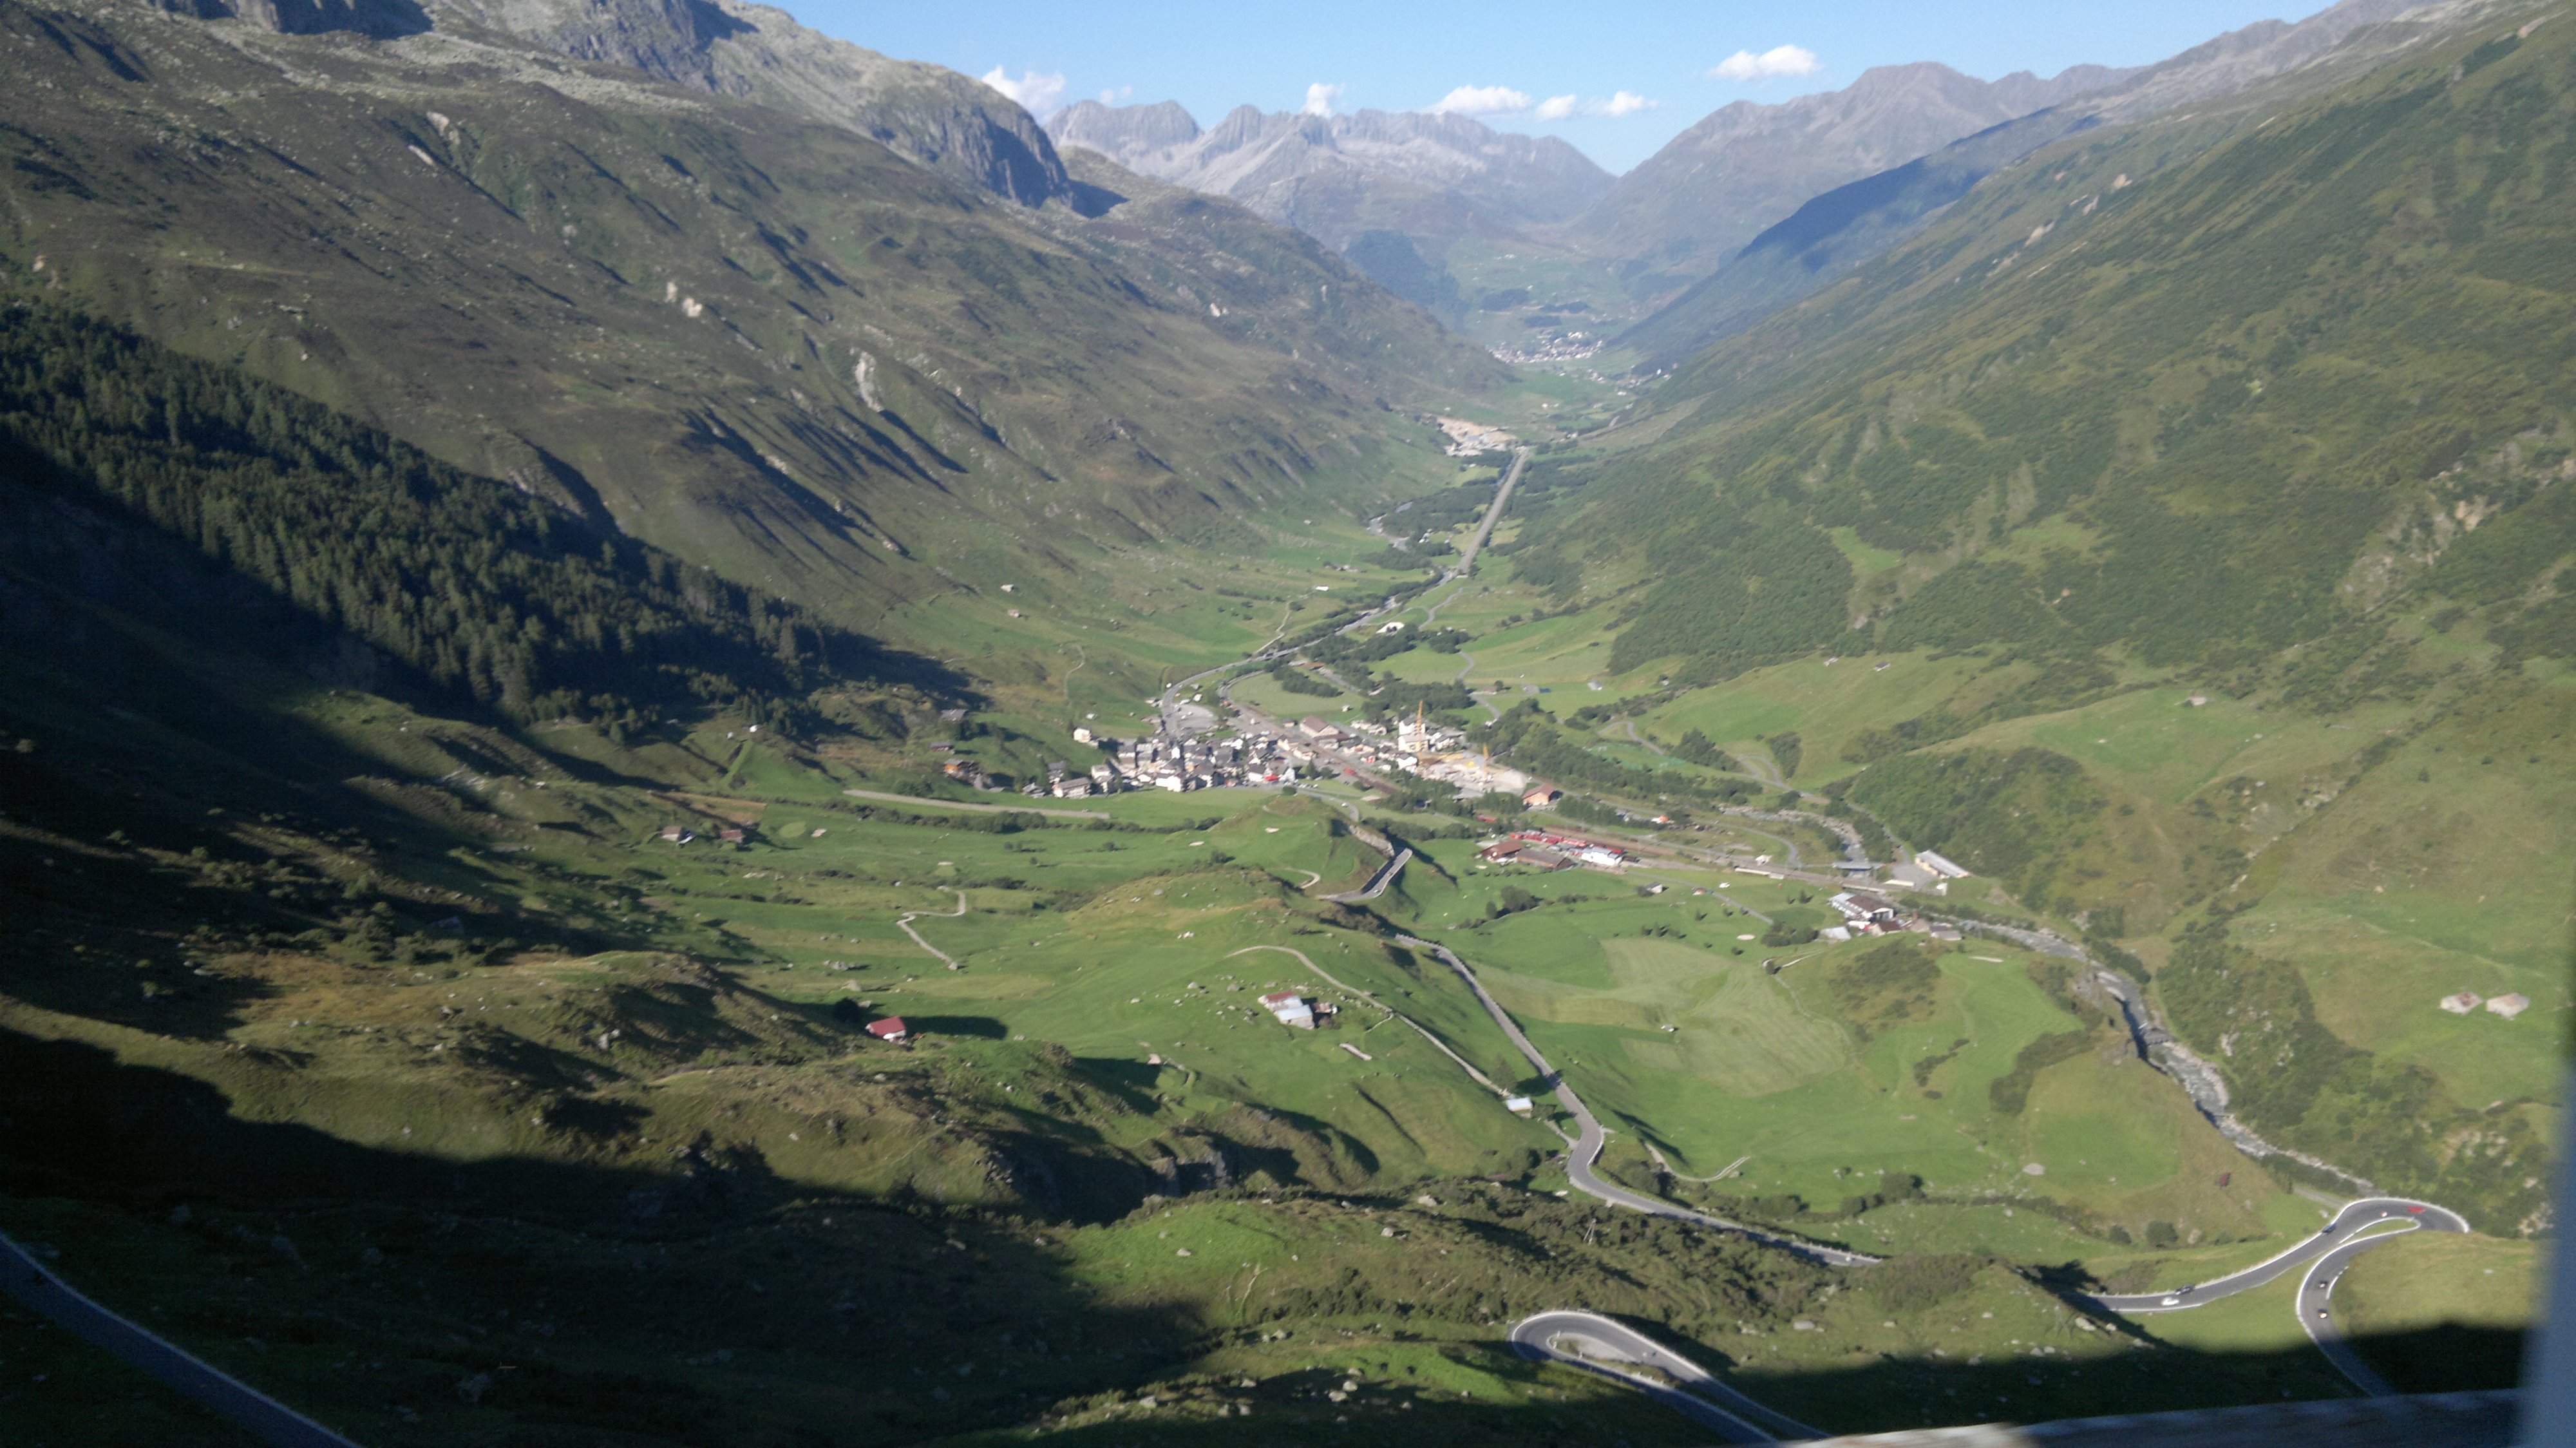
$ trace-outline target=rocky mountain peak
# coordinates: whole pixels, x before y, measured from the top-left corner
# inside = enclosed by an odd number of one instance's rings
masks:
[[[165,9],[204,20],[238,20],[290,35],[348,31],[388,38],[427,31],[494,32],[580,60],[624,67],[673,84],[747,99],[848,127],[951,179],[1027,206],[1076,201],[1077,192],[1045,131],[1020,107],[966,76],[933,65],[898,60],[805,28],[784,10],[730,0],[184,0],[159,0]]]
[[[1082,100],[1058,113],[1047,124],[1048,133],[1059,145],[1077,145],[1125,163],[1128,158],[1187,144],[1198,139],[1202,131],[1193,116],[1176,101],[1113,108],[1098,101]]]

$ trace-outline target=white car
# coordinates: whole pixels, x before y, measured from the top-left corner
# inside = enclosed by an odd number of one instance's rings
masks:
[[[2177,1295],[2168,1295],[2162,1299],[2160,1305],[2170,1307],[2179,1305],[2182,1299]]]

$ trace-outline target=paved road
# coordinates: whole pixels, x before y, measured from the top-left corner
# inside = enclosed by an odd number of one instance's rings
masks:
[[[2304,1275],[2294,1300],[2304,1330],[2331,1364],[2370,1397],[2396,1397],[2397,1391],[2367,1365],[2349,1343],[2331,1309],[2332,1290],[2353,1259],[2377,1246],[2385,1237],[2411,1235],[2420,1225],[2363,1232],[2323,1255]]]
[[[0,1290],[66,1329],[279,1448],[359,1448],[351,1440],[288,1407],[79,1293],[15,1242],[0,1235]]]
[[[1464,577],[1471,571],[1475,560],[1503,513],[1531,454],[1531,448],[1524,446],[1515,450],[1514,458],[1499,484],[1496,497],[1472,537],[1462,550],[1459,564],[1451,571],[1453,576]]]
[[[1503,1032],[1578,1124],[1578,1133],[1569,1144],[1567,1167],[1571,1187],[1616,1206],[1741,1234],[1828,1265],[1859,1266],[1876,1264],[1879,1258],[1780,1235],[1756,1227],[1688,1209],[1602,1181],[1591,1169],[1607,1139],[1603,1127],[1563,1078],[1480,983],[1470,968],[1445,946],[1410,936],[1399,936],[1401,943],[1436,954],[1457,973]]]
[[[2263,1285],[2348,1243],[2354,1234],[2379,1223],[2411,1223],[2423,1229],[2466,1233],[2470,1227],[2458,1214],[2433,1204],[2393,1197],[2375,1197],[2349,1203],[2311,1237],[2272,1258],[2217,1279],[2168,1292],[2093,1296],[2087,1299],[2093,1306],[2122,1313],[2147,1313],[2186,1310]]]
[[[1413,850],[1408,846],[1390,858],[1375,874],[1368,885],[1362,890],[1329,895],[1322,898],[1339,903],[1355,903],[1374,900],[1380,897],[1414,856]]]
[[[1112,819],[1111,815],[1102,811],[1044,808],[1031,806],[984,804],[852,788],[843,790],[844,795],[864,799],[921,805],[951,811],[1012,814],[1025,813],[1057,818]]]
[[[1529,1359],[1556,1361],[1620,1381],[1720,1434],[1725,1442],[1749,1444],[1823,1437],[1823,1432],[1773,1411],[1712,1376],[1697,1364],[1618,1321],[1589,1312],[1561,1310],[1537,1313],[1514,1325],[1509,1335],[1516,1350]],[[1646,1367],[1658,1370],[1672,1382],[1627,1368]]]
[[[2470,1228],[2460,1215],[2438,1205],[2393,1197],[2375,1197],[2350,1203],[2312,1237],[2266,1261],[2213,1281],[2165,1293],[2102,1296],[2089,1299],[2096,1306],[2131,1314],[2183,1311],[2258,1287],[2306,1265],[2292,1303],[2302,1326],[2327,1360],[2366,1394],[2375,1397],[2395,1396],[2396,1390],[2370,1368],[2350,1346],[2331,1308],[2332,1289],[2355,1258],[2389,1240],[2423,1230],[2464,1233]]]

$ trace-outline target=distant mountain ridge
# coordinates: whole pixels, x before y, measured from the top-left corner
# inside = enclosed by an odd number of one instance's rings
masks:
[[[2078,65],[2046,79],[2024,72],[1985,82],[1934,62],[1871,68],[1847,88],[1772,104],[1738,101],[1707,116],[1624,176],[1599,202],[1569,227],[1569,239],[1588,253],[1625,262],[1632,291],[1641,296],[1672,292],[1705,275],[1812,196],[1922,157],[1953,141],[2120,82],[2136,70]]]
[[[135,0],[82,0],[73,12],[0,1],[0,47],[27,82],[0,95],[0,173],[41,178],[13,192],[17,225],[0,238],[0,277],[35,278],[64,305],[314,400],[467,473],[508,480],[603,534],[623,533],[845,627],[880,632],[888,610],[949,587],[961,568],[1057,569],[1182,528],[1205,530],[1295,490],[1340,486],[1373,453],[1417,446],[1421,430],[1390,403],[1425,385],[1478,390],[1503,371],[1303,237],[1213,198],[1178,216],[1063,179],[1093,210],[1018,204],[870,138],[861,126],[571,58],[440,10],[435,27],[372,45],[280,29],[312,16],[180,19]],[[1024,114],[962,79],[914,101],[895,82],[848,101],[943,122]],[[184,166],[155,157],[144,137],[172,125],[239,140]],[[815,40],[815,56],[856,67],[869,53]],[[715,74],[753,54],[713,41]],[[670,56],[634,30],[616,43]]]
[[[1456,325],[1462,313],[1458,287],[1443,263],[1450,246],[1461,238],[1511,238],[1570,219],[1609,190],[1613,178],[1573,146],[1557,138],[1504,133],[1459,115],[1367,110],[1331,117],[1238,107],[1206,131],[1176,102],[1116,107],[1085,100],[1051,117],[1046,129],[1059,145],[1092,151],[1142,176],[1237,201],[1260,216],[1299,228],[1336,249],[1372,279]]]
[[[2226,34],[2153,65],[2133,69],[2083,95],[1975,133],[1905,163],[1819,193],[1767,228],[1690,289],[1618,339],[1644,353],[1648,366],[1678,365],[1705,347],[1816,290],[1901,241],[1990,174],[2059,140],[2097,126],[2143,120],[2188,104],[2246,92],[2334,57],[2340,64],[2319,70],[2311,86],[2332,84],[2414,42],[2412,33],[2392,34],[2378,45],[2346,46],[2356,33],[2411,11],[2441,12],[2458,6],[2420,6],[2413,0],[2348,0],[2295,24],[2269,20]]]
[[[1329,117],[1239,107],[1204,132],[1176,101],[1116,108],[1085,100],[1052,116],[1045,129],[1058,144],[1083,146],[1155,179],[1231,197],[1270,219],[1295,223],[1333,244],[1345,247],[1373,212],[1369,202],[1319,204],[1319,197],[1341,194],[1315,181],[1361,174],[1401,196],[1407,188],[1446,196],[1473,218],[1498,231],[1566,220],[1593,203],[1613,185],[1611,176],[1563,139],[1500,132],[1462,115],[1369,110]],[[1372,197],[1380,208],[1392,197]]]
[[[966,76],[926,63],[898,60],[803,27],[784,10],[732,0],[426,0],[246,0],[165,0],[164,8],[201,19],[237,19],[283,34],[357,33],[388,39],[434,30],[467,38],[489,31],[582,60],[628,67],[665,81],[840,123],[945,176],[1022,204],[1077,203],[1077,191],[1043,130],[1014,102]]]

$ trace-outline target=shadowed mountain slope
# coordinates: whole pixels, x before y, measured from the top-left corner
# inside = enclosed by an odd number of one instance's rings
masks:
[[[192,355],[230,363],[372,423],[460,468],[513,481],[599,528],[625,532],[861,627],[893,603],[950,586],[935,570],[961,550],[1001,547],[1069,567],[1072,549],[1130,545],[1281,498],[1379,449],[1417,447],[1418,428],[1383,409],[1421,384],[1488,385],[1499,369],[1328,255],[1277,234],[1260,264],[1217,265],[1193,239],[1162,282],[1146,282],[1117,257],[1153,258],[1154,242],[1133,231],[1093,244],[1069,208],[1028,209],[949,182],[848,128],[484,38],[429,31],[382,43],[179,18],[110,0],[79,13],[0,7],[0,42],[22,84],[4,101],[11,207],[0,245],[14,276]]]

